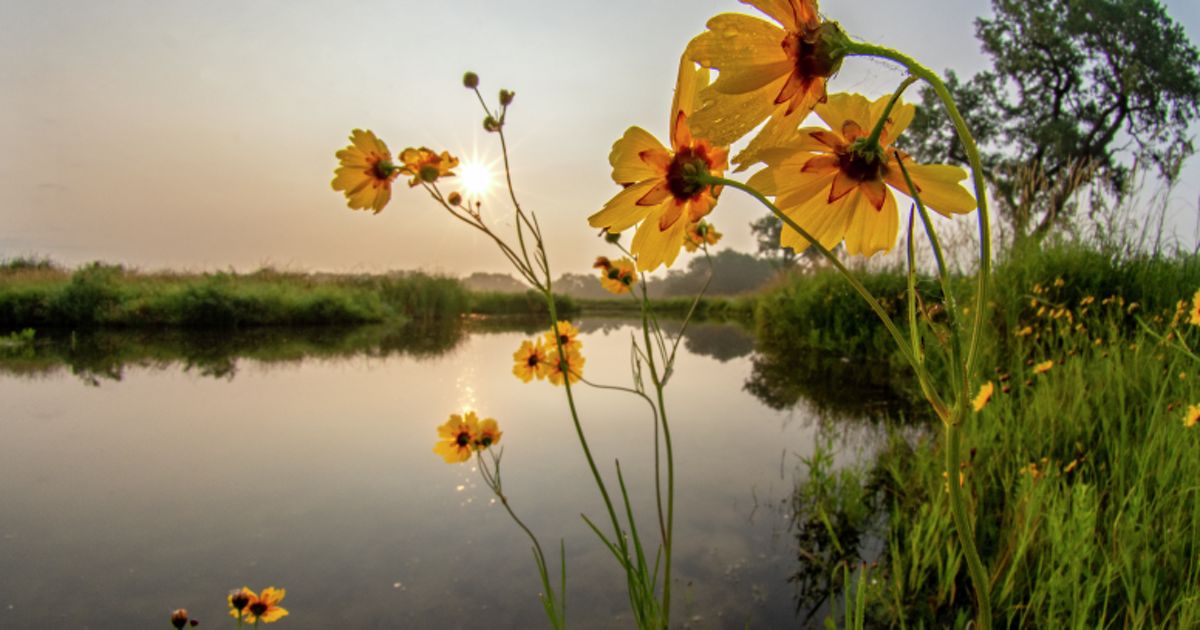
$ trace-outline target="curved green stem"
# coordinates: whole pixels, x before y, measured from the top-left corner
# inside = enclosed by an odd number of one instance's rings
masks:
[[[905,67],[909,73],[923,80],[931,86],[943,104],[954,125],[970,164],[977,203],[980,238],[980,266],[977,279],[976,308],[973,327],[962,372],[955,379],[961,379],[961,394],[956,402],[955,412],[946,427],[947,453],[947,473],[950,478],[952,508],[955,525],[968,565],[979,607],[977,621],[981,630],[990,630],[992,623],[989,580],[978,553],[957,482],[960,435],[957,430],[965,415],[965,400],[970,391],[969,384],[978,356],[986,306],[991,262],[991,246],[986,184],[978,148],[946,85],[936,73],[904,54],[889,48],[862,42],[849,42],[848,50],[849,55],[870,56],[891,60]]]
[[[643,309],[643,335],[646,346],[646,358],[650,371],[652,382],[656,391],[660,425],[662,429],[667,461],[667,511],[665,533],[663,540],[663,559],[664,575],[662,609],[662,628],[669,628],[671,596],[673,523],[674,519],[674,473],[672,440],[667,419],[664,395],[664,385],[655,365],[651,348],[648,293],[645,281],[642,285]]]

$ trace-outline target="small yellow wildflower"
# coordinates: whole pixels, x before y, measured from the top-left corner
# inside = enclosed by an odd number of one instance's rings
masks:
[[[350,209],[369,209],[377,213],[385,207],[391,196],[391,184],[401,169],[392,163],[388,147],[370,131],[355,129],[350,136],[351,144],[338,152],[336,156],[340,162],[332,182],[332,189],[345,193]]]
[[[443,457],[445,463],[459,463],[468,461],[471,457],[480,433],[478,419],[475,412],[466,412],[465,417],[457,414],[452,414],[446,423],[438,427],[439,441],[433,448],[433,452]]]
[[[1200,325],[1200,289],[1194,295],[1192,300],[1191,315],[1189,321],[1192,325]]]
[[[1054,281],[1053,285],[1056,287],[1060,288],[1064,286],[1065,286],[1065,282],[1062,277],[1057,277]]]
[[[1033,367],[1033,374],[1041,374],[1047,372],[1054,367],[1055,361],[1051,359],[1044,361],[1037,364]]]
[[[602,256],[598,257],[593,267],[600,270],[600,279],[602,287],[611,293],[622,294],[630,292],[637,279],[634,262],[626,257],[614,261]]]
[[[563,385],[564,373],[571,384],[578,382],[582,377],[583,366],[586,360],[579,351],[578,347],[564,348],[566,357],[561,357],[555,354],[551,356],[547,378],[553,385]]]
[[[245,614],[245,610],[252,600],[257,597],[256,593],[247,587],[243,586],[240,590],[234,590],[229,593],[228,598],[229,612],[231,616],[237,619],[242,619]]]
[[[1095,301],[1094,297],[1090,295],[1083,297],[1080,302],[1080,306],[1085,306],[1089,305]]]
[[[539,380],[544,379],[548,370],[548,364],[546,358],[546,350],[543,340],[539,339],[534,342],[528,341],[523,341],[519,349],[513,354],[514,364],[512,373],[526,383],[530,382],[535,377]]]
[[[403,164],[400,170],[403,174],[412,176],[408,186],[414,187],[421,183],[435,183],[439,178],[456,175],[450,170],[459,165],[459,160],[444,150],[440,155],[427,147],[415,148],[410,147],[405,149],[399,156]]]
[[[1031,326],[1026,326],[1016,332],[1015,336],[1020,337],[1028,336],[1034,332]]]
[[[477,451],[489,448],[499,443],[502,433],[498,427],[498,422],[494,419],[488,418],[478,422],[478,434],[473,444]]]
[[[559,320],[556,324],[555,328],[545,333],[546,349],[547,354],[557,356],[557,345],[561,344],[565,350],[581,349],[581,342],[578,338],[579,334],[579,330],[567,320]]]
[[[974,411],[978,412],[982,410],[991,398],[994,392],[994,386],[993,382],[989,380],[982,385],[976,397],[972,400],[972,404]]]
[[[688,252],[694,252],[704,245],[714,245],[719,241],[722,236],[711,224],[704,220],[697,222],[692,222],[688,223],[686,238],[683,245]]]
[[[1192,404],[1188,408],[1183,420],[1183,423],[1186,428],[1190,428],[1196,425],[1200,420],[1200,405]]]
[[[289,614],[287,610],[277,605],[285,598],[286,589],[277,589],[273,587],[268,587],[252,599],[246,608],[246,620],[252,622],[256,625],[260,622],[265,623],[272,623]]]

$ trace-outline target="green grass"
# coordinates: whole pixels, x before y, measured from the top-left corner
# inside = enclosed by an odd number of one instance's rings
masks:
[[[1176,316],[1176,303],[1200,288],[1200,269],[1194,256],[1148,257],[1118,261],[1078,248],[1052,248],[997,267],[990,336],[981,361],[997,389],[990,403],[964,425],[964,452],[971,455],[962,470],[981,554],[991,575],[993,606],[998,628],[1115,628],[1198,627],[1200,616],[1200,426],[1188,429],[1182,422],[1188,405],[1200,403],[1200,361],[1143,329],[1180,334],[1193,347],[1200,345],[1200,328]],[[940,425],[931,423],[918,430],[897,426],[876,460],[851,470],[859,482],[847,489],[844,474],[833,483],[829,474],[811,475],[798,489],[797,532],[811,531],[811,522],[854,523],[857,529],[833,528],[838,544],[855,547],[855,553],[824,569],[835,583],[847,564],[878,559],[866,592],[868,627],[962,627],[972,614],[971,588],[952,523],[943,470]],[[837,347],[840,340],[856,348],[855,360],[895,360],[873,321],[864,314],[855,328],[843,319],[859,315],[831,283],[816,282],[808,287],[788,286],[760,303],[758,327],[776,340],[795,308],[822,323],[805,337],[814,347]],[[877,553],[857,543],[865,532],[883,548]],[[890,290],[897,278],[882,273],[873,281]],[[1034,374],[1034,366],[1047,359],[1056,362],[1049,372]],[[861,517],[863,504],[880,516],[874,522]],[[822,319],[820,304],[835,311]]]
[[[131,327],[235,328],[249,326],[304,326],[428,320],[456,317],[468,311],[471,296],[456,279],[415,272],[386,275],[341,276],[289,273],[264,270],[248,274],[224,273],[188,274],[165,273],[145,274],[95,262],[70,273],[52,265],[8,264],[0,266],[0,329]]]

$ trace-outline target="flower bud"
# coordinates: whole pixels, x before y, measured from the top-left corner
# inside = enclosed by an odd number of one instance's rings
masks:
[[[462,201],[462,197],[460,193],[456,191],[450,193],[447,200],[449,204],[453,206],[457,206],[461,205]]]
[[[499,100],[502,106],[506,106],[510,105],[514,99],[515,93],[509,90],[501,89],[499,93]]]
[[[189,616],[186,609],[178,609],[171,612],[170,621],[173,627],[180,630],[188,624]]]
[[[491,116],[487,116],[483,122],[483,127],[486,131],[491,132],[495,132],[499,131],[501,126],[499,122],[495,118]]]
[[[468,71],[463,76],[462,83],[468,89],[474,89],[478,87],[479,83],[479,78],[477,74]]]
[[[621,233],[619,232],[606,231],[604,234],[605,241],[611,244],[615,244],[619,242],[621,237]]]

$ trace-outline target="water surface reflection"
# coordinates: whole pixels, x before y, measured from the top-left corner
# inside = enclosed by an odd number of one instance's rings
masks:
[[[0,566],[0,627],[61,626],[103,628],[147,627],[166,621],[166,610],[183,605],[207,624],[221,624],[224,592],[239,585],[287,587],[290,628],[481,627],[541,627],[529,546],[467,465],[449,466],[431,453],[436,427],[450,413],[471,407],[502,421],[506,490],[520,514],[550,548],[562,537],[568,560],[568,608],[572,627],[603,628],[629,624],[621,575],[578,514],[603,514],[557,389],[544,383],[522,384],[511,376],[511,354],[539,325],[486,322],[468,326],[302,331],[256,330],[200,336],[168,332],[97,333],[49,338],[0,361],[0,396],[5,402],[0,449]],[[668,393],[679,466],[676,619],[692,627],[796,626],[796,552],[789,509],[798,458],[809,454],[818,423],[807,407],[764,405],[746,382],[759,380],[751,337],[731,325],[699,324],[688,329]],[[584,389],[578,396],[586,429],[606,473],[619,458],[647,532],[653,504],[651,422],[640,398]],[[630,325],[618,319],[581,320],[589,379],[628,385]]]

